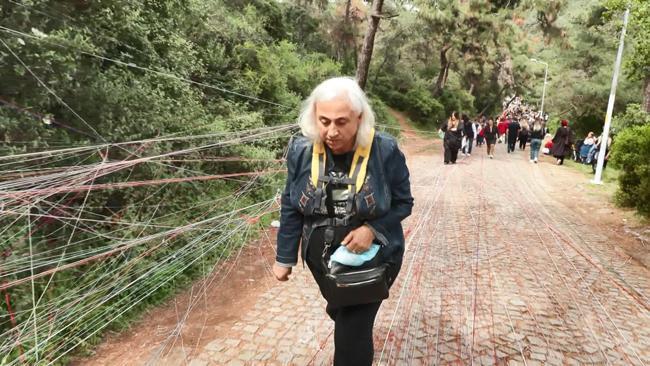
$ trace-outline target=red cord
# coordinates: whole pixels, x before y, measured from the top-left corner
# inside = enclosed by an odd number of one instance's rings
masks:
[[[11,307],[10,295],[8,291],[6,290],[4,291],[5,295],[5,301],[9,315],[10,315],[10,319],[13,329],[17,326],[14,313]],[[20,359],[23,364],[25,364],[25,361],[23,353],[24,353],[22,345],[20,342],[20,339],[16,340],[19,349],[20,355]]]

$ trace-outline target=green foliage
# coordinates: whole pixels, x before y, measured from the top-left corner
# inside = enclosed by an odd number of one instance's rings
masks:
[[[619,131],[622,131],[630,127],[648,124],[650,124],[650,114],[644,111],[639,104],[630,103],[632,104],[628,104],[625,113],[617,115],[613,118],[612,125],[612,131],[615,133]]]
[[[429,124],[437,126],[439,121],[444,120],[445,113],[444,106],[430,94],[430,85],[421,79],[415,79],[412,84],[401,83],[400,87],[395,88],[395,84],[391,85],[393,78],[381,77],[375,85],[373,91],[379,95],[391,105],[395,108],[405,112],[414,120],[425,125]],[[378,84],[382,82],[386,84]]]
[[[432,98],[430,93],[426,88],[422,80],[419,80],[414,87],[408,90],[404,97],[407,104],[407,111],[411,114],[414,119],[422,121],[429,121],[439,119],[444,112],[443,107],[435,98]]]
[[[340,64],[321,52],[330,48],[318,32],[319,19],[294,4],[263,0],[246,1],[158,1],[64,2],[38,0],[0,4],[0,24],[26,35],[0,31],[0,37],[74,112],[41,86],[3,45],[0,49],[0,88],[0,156],[81,145],[140,140],[163,136],[185,136],[231,132],[295,122],[299,102],[323,79],[340,74]],[[70,226],[57,221],[39,225],[32,235],[34,253],[57,258],[65,253],[64,244],[71,240],[76,251],[99,252],[116,243],[159,233],[164,228],[175,228],[210,217],[226,216],[212,225],[221,229],[207,232],[203,226],[184,234],[150,240],[106,258],[58,273],[48,287],[49,276],[35,280],[36,297],[43,295],[43,304],[58,301],[83,288],[97,288],[97,293],[70,307],[65,314],[81,314],[69,330],[59,327],[66,320],[56,316],[51,326],[60,331],[39,348],[52,359],[78,342],[81,348],[97,343],[106,324],[122,330],[144,310],[167,299],[246,242],[260,229],[244,219],[253,210],[234,211],[273,197],[283,178],[277,174],[248,180],[214,180],[91,192],[87,197],[63,194],[49,198],[76,209],[86,204],[81,219],[100,221],[89,229],[73,231]],[[282,157],[287,138],[272,138],[235,146],[206,149],[182,155],[183,161],[142,164],[96,179],[95,183],[139,181],[264,170],[279,167],[272,161]],[[0,221],[0,266],[28,255],[25,220],[15,223],[3,217]],[[195,147],[197,142],[181,140],[108,149],[109,160],[118,161],[133,155],[132,148],[145,157]],[[18,285],[10,290],[12,310],[20,327],[28,320],[32,309],[31,286]],[[101,157],[93,152],[59,160],[46,161],[48,168],[101,163]],[[12,327],[5,307],[0,307],[0,334]],[[53,209],[46,201],[33,206],[34,214],[49,214]],[[44,161],[25,162],[25,168],[41,168]],[[386,106],[378,102],[380,116],[388,121]],[[223,157],[259,160],[218,162]],[[9,281],[24,277],[24,272],[3,277]],[[39,308],[38,320],[46,322],[45,309]],[[18,347],[7,356],[8,361],[18,358]],[[116,225],[110,222],[136,223],[133,227]],[[53,121],[49,126],[42,121],[47,116]],[[26,359],[27,364],[34,362],[33,354]],[[25,350],[33,346],[25,339]]]
[[[553,117],[570,120],[572,129],[579,135],[583,135],[590,131],[600,132],[604,123],[612,79],[613,67],[621,29],[616,23],[607,21],[603,16],[605,9],[602,2],[598,0],[576,0],[562,4],[553,23],[561,32],[556,36],[546,38],[543,44],[530,44],[533,51],[529,56],[549,62],[549,82],[546,89],[545,110]],[[631,78],[620,75],[616,98],[615,112],[623,111],[628,103],[638,103],[641,99],[641,83]],[[525,95],[531,99],[537,100],[541,99],[542,84],[544,67],[540,65],[535,65],[528,61],[528,68],[536,72],[536,86],[530,89]]]
[[[498,113],[505,92],[520,89],[513,80],[520,80],[520,75],[529,71],[512,68],[513,53],[526,52],[516,35],[523,33],[512,20],[520,11],[520,1],[507,2],[482,0],[464,3],[455,1],[415,1],[416,11],[402,10],[400,16],[387,22],[386,31],[380,35],[371,67],[370,89],[378,94],[392,106],[405,111],[413,119],[424,126],[438,126],[454,110],[474,115],[479,113],[490,114]],[[419,37],[411,37],[415,33]]]
[[[639,80],[644,80],[650,76],[650,3],[646,0],[606,0],[605,5],[610,12],[606,15],[608,19],[616,19],[615,15],[621,14],[628,5],[631,8],[627,39],[626,42],[631,45],[629,53],[626,58],[626,68],[630,76]]]
[[[548,130],[549,131],[554,134],[561,125],[561,118],[554,116],[547,121],[546,127]]]
[[[390,113],[389,108],[381,99],[375,96],[371,95],[369,97],[369,101],[373,110],[375,114],[376,126],[377,124],[376,130],[385,132],[394,136],[399,137],[400,133],[399,132],[401,128],[396,118]]]
[[[468,91],[463,89],[461,79],[457,74],[451,74],[448,83],[449,87],[443,91],[439,97],[440,103],[444,106],[445,110],[444,118],[441,119],[441,122],[446,121],[453,111],[472,116],[477,112],[475,106],[475,97]]]
[[[617,199],[622,205],[635,208],[643,215],[650,216],[650,124],[631,127],[624,130],[618,135],[612,148],[613,158],[613,162],[623,171],[619,177],[619,189],[617,193]]]

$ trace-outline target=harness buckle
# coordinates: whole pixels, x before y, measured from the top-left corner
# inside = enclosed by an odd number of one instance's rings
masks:
[[[324,236],[324,241],[326,245],[331,245],[331,244],[334,239],[334,229],[330,226],[329,226],[325,229]]]
[[[322,258],[325,259],[328,251],[331,246],[332,242],[334,239],[334,230],[331,226],[327,226],[324,232],[324,246],[322,254]]]

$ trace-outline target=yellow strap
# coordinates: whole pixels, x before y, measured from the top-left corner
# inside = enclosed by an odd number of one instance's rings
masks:
[[[326,164],[326,158],[325,149],[323,143],[319,142],[320,143],[314,143],[312,156],[311,167],[311,177],[314,187],[318,187],[318,178],[320,173],[319,168],[319,158],[322,154],[323,164]]]
[[[364,183],[367,170],[367,166],[372,146],[372,142],[374,138],[375,131],[373,128],[370,133],[370,144],[367,146],[358,146],[355,152],[351,166],[350,170],[349,177],[352,178],[360,157],[363,157],[359,171],[359,172],[356,178],[356,191],[358,192],[363,184]],[[351,186],[347,187],[351,190],[352,188]]]
[[[373,128],[370,133],[370,144],[367,146],[358,146],[355,151],[350,170],[349,177],[353,177],[355,169],[359,162],[359,158],[363,157],[356,180],[356,190],[358,191],[364,183],[367,171],[367,166],[375,133]],[[321,155],[322,157],[323,164],[326,164],[326,157],[325,148],[322,142],[313,144],[312,160],[311,163],[311,179],[314,186],[317,187],[319,174],[320,174],[319,163]],[[352,185],[347,188],[352,189]]]

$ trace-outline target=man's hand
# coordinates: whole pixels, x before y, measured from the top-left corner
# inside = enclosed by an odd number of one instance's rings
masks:
[[[345,237],[341,243],[343,245],[350,251],[357,254],[362,253],[368,250],[372,244],[373,240],[375,239],[375,235],[369,227],[365,225],[353,230]]]
[[[284,267],[277,264],[279,263],[275,263],[272,268],[274,276],[275,276],[277,280],[282,281],[286,281],[289,279],[289,275],[293,272],[291,267]]]

